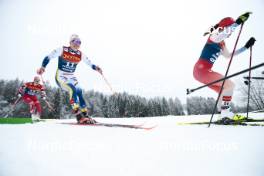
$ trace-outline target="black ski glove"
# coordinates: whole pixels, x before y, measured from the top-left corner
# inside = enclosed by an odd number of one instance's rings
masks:
[[[249,81],[247,80],[244,81],[245,85],[249,85]],[[250,82],[251,84],[251,81]]]
[[[245,22],[249,17],[249,15],[253,12],[247,12],[241,15],[237,18],[236,23],[239,25]]]
[[[253,46],[256,40],[254,37],[251,37],[247,42],[245,45],[245,46],[247,49]]]

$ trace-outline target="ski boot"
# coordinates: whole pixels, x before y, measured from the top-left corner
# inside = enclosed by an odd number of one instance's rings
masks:
[[[83,117],[81,111],[80,112],[79,108],[76,108],[72,110],[72,112],[75,116],[77,120],[78,123],[83,122],[81,120]]]
[[[95,120],[88,116],[87,110],[85,113],[85,111],[81,111],[78,107],[77,109],[74,109],[73,112],[75,114],[77,121],[78,124],[95,124],[96,122]]]
[[[240,115],[236,115],[238,114],[234,115],[233,117],[224,117],[216,122],[219,124],[228,125],[236,125],[241,124],[246,121],[248,120],[247,117]]]
[[[79,124],[93,124],[97,123],[95,120],[90,117],[81,117],[78,121]]]
[[[216,121],[218,122],[215,123],[223,125],[228,125],[233,124],[234,121],[230,118],[228,117],[224,117],[222,118]]]
[[[234,120],[233,121],[234,114],[231,110],[231,108],[229,107],[224,107],[222,106],[221,108],[220,117],[217,121],[216,123],[219,124],[228,125],[233,124]]]
[[[81,109],[81,111],[83,118],[82,117],[80,121],[79,119],[79,122],[83,122],[89,124],[93,124],[98,123],[88,115],[88,112],[86,108],[82,108],[84,109]]]
[[[236,115],[233,116],[233,120],[236,121],[242,122],[247,120],[248,118],[245,116],[236,114]]]
[[[32,123],[39,122],[40,122],[40,115],[37,113],[32,113],[31,115]]]

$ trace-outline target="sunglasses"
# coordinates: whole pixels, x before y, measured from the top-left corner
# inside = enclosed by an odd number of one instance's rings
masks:
[[[81,45],[81,40],[79,39],[73,39],[71,42],[76,45]]]

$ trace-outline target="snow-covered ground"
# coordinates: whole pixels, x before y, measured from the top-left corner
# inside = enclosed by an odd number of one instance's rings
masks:
[[[208,120],[210,116],[176,117],[168,117],[142,118],[118,119],[96,119],[102,122],[112,122],[128,124],[139,124],[144,122],[146,125],[159,124],[156,128],[150,131],[133,129],[83,126],[75,126],[58,124],[58,121],[43,122],[36,124],[8,125],[0,125],[1,142],[0,145],[0,176],[70,176],[74,175],[79,176],[85,176],[89,175],[96,176],[171,176],[179,175],[180,176],[192,175],[211,176],[264,176],[264,127],[236,126],[218,126],[212,125],[210,129],[203,125],[177,125],[178,122],[204,119]]]

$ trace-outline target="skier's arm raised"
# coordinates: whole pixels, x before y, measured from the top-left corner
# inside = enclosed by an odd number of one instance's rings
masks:
[[[226,46],[224,46],[221,53],[225,58],[229,59],[231,57],[232,53],[228,50]],[[241,48],[235,51],[234,56],[238,55],[245,51],[247,48],[245,47],[241,47]]]
[[[246,20],[247,22],[247,18],[248,19],[250,14],[252,14],[252,12],[247,12],[243,14],[238,17],[236,21],[237,22],[235,23],[239,25],[245,22]]]
[[[244,46],[239,49],[235,51],[234,56],[235,56],[243,52],[254,45],[255,41],[256,41],[254,37],[252,37],[246,42],[245,46]],[[226,46],[224,46],[222,51],[222,55],[226,58],[230,58],[232,54],[233,53],[230,53],[228,49],[227,50]]]
[[[210,40],[216,43],[219,43],[223,41],[231,35],[239,25],[243,24],[249,17],[249,16],[251,13],[252,12],[247,12],[241,15],[236,19],[234,23],[228,26],[223,28],[220,24],[215,25],[217,28],[217,32],[212,33],[210,37]]]

